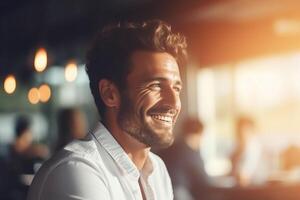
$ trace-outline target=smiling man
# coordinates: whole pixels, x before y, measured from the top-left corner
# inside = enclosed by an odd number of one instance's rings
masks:
[[[185,38],[179,34],[174,34],[169,25],[161,21],[149,21],[142,23],[127,23],[109,27],[103,30],[97,37],[88,53],[86,67],[90,82],[90,87],[101,118],[98,128],[83,140],[70,143],[65,148],[43,165],[36,176],[30,189],[28,200],[67,200],[71,199],[98,200],[130,200],[134,199],[141,200],[161,199],[166,200],[173,199],[173,194],[170,179],[164,163],[154,154],[150,152],[151,147],[161,148],[170,146],[174,141],[173,129],[181,107],[180,99],[179,97],[182,85],[179,71],[179,67],[185,63],[186,55],[186,45]]]

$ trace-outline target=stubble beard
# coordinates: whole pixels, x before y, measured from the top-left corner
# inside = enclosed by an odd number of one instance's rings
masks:
[[[170,133],[166,133],[160,134],[156,132],[160,130],[157,130],[157,131],[148,124],[143,116],[141,116],[139,120],[134,114],[135,112],[131,101],[126,96],[122,98],[122,103],[120,107],[119,113],[117,117],[118,124],[122,130],[140,142],[144,144],[148,147],[157,148],[155,149],[165,148],[169,147],[173,142],[174,141],[174,137],[172,131]],[[167,137],[160,137],[160,135],[165,136]]]

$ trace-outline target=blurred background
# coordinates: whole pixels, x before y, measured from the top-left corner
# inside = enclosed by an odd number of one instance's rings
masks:
[[[22,184],[29,185],[30,181],[38,166],[62,145],[72,138],[80,138],[94,127],[98,120],[96,109],[89,89],[87,76],[84,67],[85,52],[94,34],[106,24],[119,21],[153,19],[163,19],[172,25],[173,29],[186,35],[189,44],[190,62],[186,68],[181,69],[184,88],[182,95],[182,111],[177,127],[177,135],[183,134],[185,120],[192,116],[202,121],[203,127],[198,152],[203,162],[203,169],[208,176],[219,181],[210,185],[209,192],[213,191],[209,199],[300,199],[300,107],[300,0],[166,0],[162,1],[150,0],[77,0],[73,1],[69,0],[0,0],[0,156],[3,163],[14,163],[11,158],[14,153],[20,153],[24,142],[18,142],[18,138],[23,135],[17,131],[30,129],[30,136],[24,137],[31,149],[24,154],[33,162],[34,171],[17,170],[22,176]],[[24,193],[5,196],[8,190],[1,182],[5,176],[0,174],[0,199],[23,199]],[[73,132],[65,130],[81,130],[61,138],[61,132]],[[67,118],[73,118],[69,121],[64,121],[65,126],[57,122]],[[190,198],[198,199],[198,197],[184,197],[183,200]]]

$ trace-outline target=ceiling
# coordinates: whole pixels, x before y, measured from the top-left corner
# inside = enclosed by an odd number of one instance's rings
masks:
[[[175,0],[112,0],[106,1],[94,0],[0,0],[0,77],[12,73],[19,74],[25,79],[29,78],[26,74],[31,73],[32,69],[34,52],[41,46],[46,47],[49,55],[49,65],[63,65],[71,59],[75,59],[79,62],[83,62],[84,53],[89,40],[98,29],[109,22],[122,20],[160,18],[169,22],[178,30],[187,35],[192,55],[197,59],[202,66],[234,61],[246,58],[294,50],[300,48],[299,34],[296,26],[300,19],[300,1],[296,0]],[[295,22],[290,29],[297,29],[291,32],[286,31],[278,32],[274,31],[277,22],[286,22]],[[283,23],[282,27],[289,23]]]

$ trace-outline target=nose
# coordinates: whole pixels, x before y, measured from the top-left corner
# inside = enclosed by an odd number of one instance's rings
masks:
[[[177,92],[173,87],[167,87],[166,89],[165,87],[163,91],[162,89],[162,97],[163,105],[167,106],[168,107],[177,111],[178,112],[181,108],[181,102],[179,94],[178,90]]]

